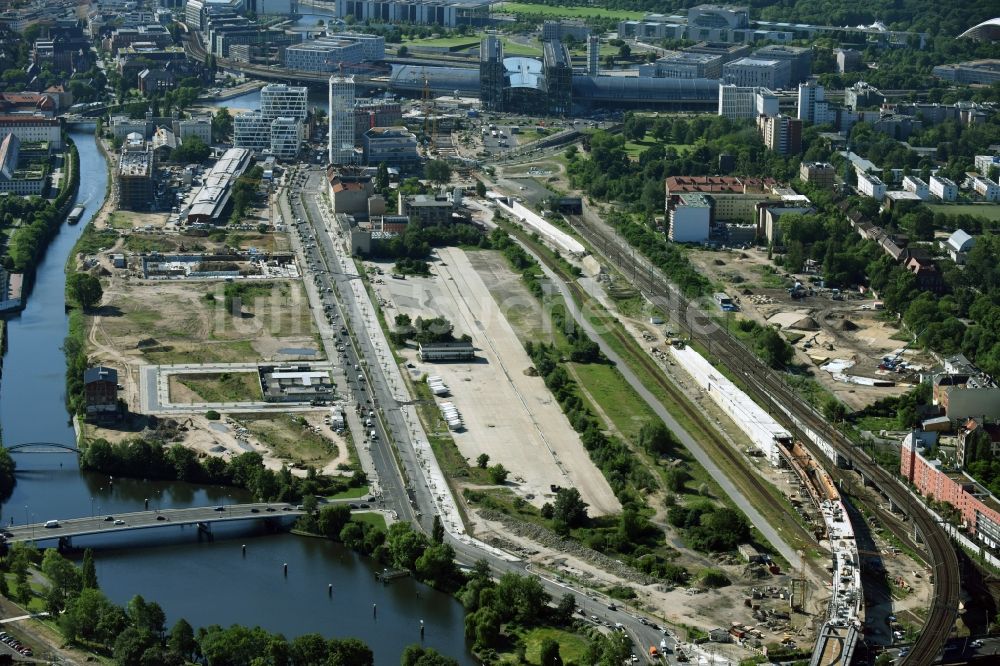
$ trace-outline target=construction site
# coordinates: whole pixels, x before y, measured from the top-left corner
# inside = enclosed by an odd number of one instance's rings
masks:
[[[880,303],[868,293],[825,288],[810,282],[810,274],[792,275],[776,270],[768,259],[766,251],[758,249],[734,249],[726,251],[692,249],[688,255],[699,270],[714,283],[723,285],[739,312],[725,318],[746,317],[760,324],[777,327],[796,350],[796,361],[814,369],[813,378],[852,409],[860,409],[881,398],[904,393],[919,382],[919,372],[934,365],[933,359],[912,347],[913,338],[903,333],[889,317],[885,316]],[[725,315],[719,311],[720,322]]]

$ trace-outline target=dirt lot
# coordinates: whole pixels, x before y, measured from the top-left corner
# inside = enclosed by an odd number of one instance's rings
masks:
[[[168,444],[180,444],[203,455],[219,456],[227,459],[248,451],[256,451],[263,456],[265,466],[276,471],[286,464],[296,476],[305,476],[304,464],[309,464],[329,475],[348,475],[352,472],[339,469],[341,465],[351,465],[351,445],[346,438],[330,430],[323,422],[327,409],[318,409],[314,411],[291,414],[241,414],[218,421],[210,420],[199,414],[186,415],[173,419],[159,419],[157,423]],[[87,438],[101,438],[113,443],[140,436],[153,422],[137,414],[126,423],[118,424],[112,429],[84,423],[84,433]]]
[[[873,307],[874,300],[855,293],[845,294],[845,300],[833,300],[831,292],[817,289],[814,296],[798,300],[791,299],[786,289],[798,281],[808,286],[808,276],[803,274],[785,278],[783,272],[773,273],[764,251],[749,249],[730,251],[693,250],[688,253],[693,263],[720,289],[726,291],[740,307],[740,316],[778,326],[794,344],[799,362],[815,367],[814,378],[851,408],[859,409],[880,398],[900,394],[912,387],[905,376],[878,371],[877,367],[883,356],[893,354],[907,343],[895,337],[899,331]],[[834,380],[832,373],[819,369],[822,364],[835,360],[845,361],[852,365],[844,374],[894,382],[896,386],[874,387]],[[913,365],[929,365],[934,361],[924,355],[908,350],[903,357]]]
[[[224,308],[223,283],[207,282],[142,282],[113,275],[105,281],[103,304],[86,321],[89,351],[93,361],[107,363],[119,369],[124,398],[133,410],[138,406],[138,366],[146,364],[276,361],[322,358],[322,349],[317,345],[314,322],[300,282],[273,282],[268,292],[253,297],[252,303],[244,302],[240,316],[230,315]],[[307,350],[317,351],[313,356]]]
[[[390,322],[397,312],[423,317],[444,316],[455,325],[455,335],[470,334],[477,349],[477,363],[424,364],[413,358],[417,374],[440,375],[453,393],[447,400],[455,404],[465,423],[465,430],[454,434],[455,441],[463,455],[472,460],[482,453],[511,470],[510,483],[519,494],[538,506],[554,497],[549,485],[578,488],[590,507],[593,516],[617,512],[621,506],[540,378],[524,374],[532,364],[503,313],[509,308],[530,311],[523,298],[510,290],[511,302],[493,300],[501,294],[491,293],[463,251],[449,248],[438,251],[440,262],[433,263],[431,278],[388,279],[376,287]],[[494,261],[490,270],[495,275],[502,271],[502,266]],[[386,275],[393,271],[390,264],[380,266]]]

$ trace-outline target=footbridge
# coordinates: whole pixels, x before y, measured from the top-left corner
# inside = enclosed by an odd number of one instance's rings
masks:
[[[10,452],[33,453],[58,453],[63,452],[79,454],[80,450],[74,445],[62,443],[48,442],[27,442],[4,447]]]
[[[70,538],[102,534],[110,534],[167,527],[195,525],[201,531],[211,534],[211,524],[259,519],[279,519],[285,516],[298,516],[307,513],[293,504],[282,503],[254,503],[250,504],[231,504],[215,506],[145,511],[62,520],[55,516],[42,523],[6,527],[3,531],[8,543],[59,539],[61,543],[68,545]]]

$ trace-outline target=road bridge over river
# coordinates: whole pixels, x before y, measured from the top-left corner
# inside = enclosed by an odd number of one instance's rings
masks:
[[[55,515],[48,522],[6,527],[4,531],[7,543],[60,539],[175,526],[194,525],[209,532],[213,523],[240,521],[256,519],[279,519],[283,517],[304,515],[305,511],[288,503],[252,503],[176,509],[154,510],[62,520]],[[348,500],[338,500],[331,503],[346,503]]]

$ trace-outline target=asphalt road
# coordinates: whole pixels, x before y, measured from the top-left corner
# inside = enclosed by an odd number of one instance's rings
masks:
[[[358,382],[355,374],[348,373],[350,397],[361,405],[377,407],[380,418],[375,421],[378,438],[371,445],[371,452],[378,470],[385,507],[397,511],[399,519],[409,521],[429,533],[435,510],[434,501],[421,473],[407,425],[378,359],[378,353],[349,282],[357,277],[352,266],[347,272],[339,264],[340,251],[335,246],[336,234],[345,234],[346,229],[326,229],[320,203],[326,186],[324,171],[311,167],[296,184],[294,175],[290,192],[290,210],[284,217],[306,247],[306,259],[319,269],[304,268],[305,280],[315,280],[321,295],[321,308],[331,305],[342,323],[354,333],[342,357],[346,367],[357,365],[362,368],[366,380]],[[458,561],[469,564],[485,559],[496,573],[512,572],[536,575],[554,600],[571,592],[584,616],[599,624],[610,627],[620,624],[634,644],[634,652],[642,662],[648,662],[647,649],[663,640],[672,651],[675,647],[673,636],[654,626],[647,620],[625,611],[615,603],[615,610],[610,609],[612,602],[591,592],[573,588],[561,581],[530,571],[524,561],[511,562],[468,543],[449,533],[446,538],[455,550]],[[396,456],[386,436],[386,428],[393,433]],[[404,482],[396,463],[397,459],[410,482]]]
[[[305,512],[287,503],[222,504],[215,507],[201,507],[144,511],[64,520],[53,517],[59,527],[46,527],[46,523],[40,523],[8,527],[4,529],[7,542],[27,541],[120,532],[150,528],[273,517],[301,515]]]
[[[371,388],[366,378],[358,381],[358,375],[366,376],[366,367],[378,367],[375,354],[353,297],[350,281],[359,277],[342,269],[330,233],[324,228],[322,215],[313,197],[304,197],[310,208],[307,215],[298,185],[292,184],[286,196],[281,197],[280,203],[287,224],[298,237],[300,249],[305,261],[302,267],[305,280],[314,282],[320,299],[320,303],[311,303],[311,307],[321,309],[336,333],[335,346],[344,369],[346,386],[341,390],[349,399],[348,409],[362,408],[365,418],[387,404],[386,398],[391,396],[381,373],[373,373]],[[400,475],[386,433],[384,419],[373,418],[373,427],[378,437],[367,444],[376,472],[381,493],[379,507],[395,511],[397,518],[411,523],[417,520],[416,512],[408,497],[406,485]],[[323,192],[323,171],[312,170],[303,172],[308,182],[302,191]],[[366,446],[362,433],[356,433],[356,446]],[[355,336],[340,334],[347,326],[354,330]],[[420,478],[416,468],[409,478]],[[291,175],[293,183],[299,176]],[[405,424],[401,430],[406,433]]]

